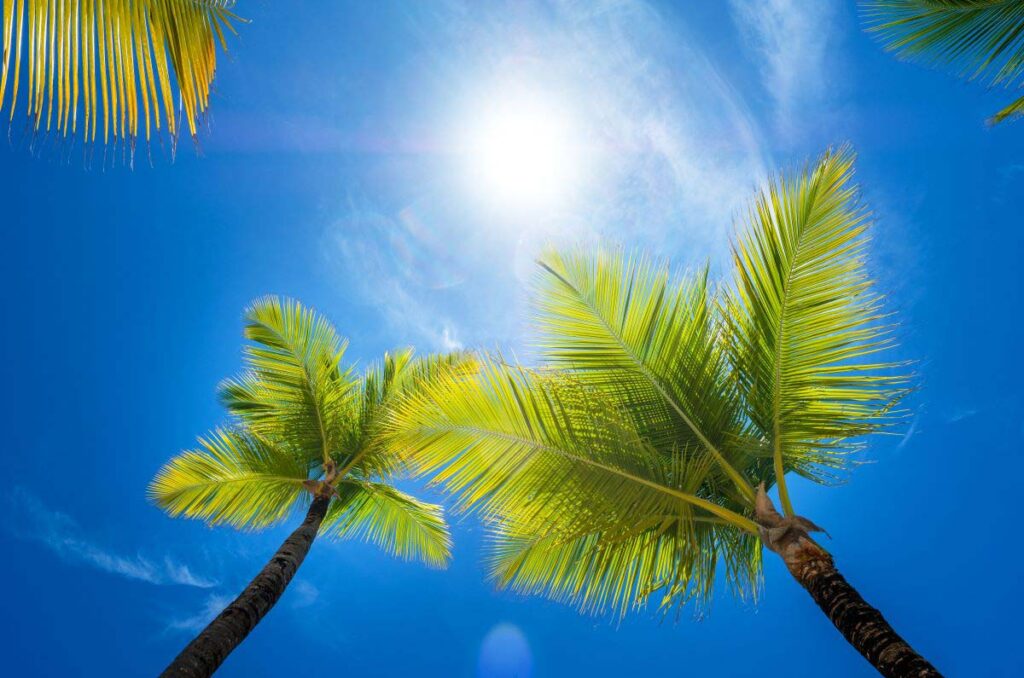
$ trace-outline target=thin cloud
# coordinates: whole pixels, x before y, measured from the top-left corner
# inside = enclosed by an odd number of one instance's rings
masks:
[[[839,67],[835,60],[835,43],[840,35],[835,26],[839,17],[837,4],[832,0],[731,0],[732,17],[759,67],[763,84],[775,107],[776,129],[785,137],[790,137],[814,123],[824,109],[830,109],[839,79],[830,72]]]
[[[192,634],[197,633],[208,625],[233,599],[229,596],[221,594],[210,594],[205,600],[201,609],[192,615],[170,620],[167,625],[167,631],[184,632]]]
[[[906,432],[902,437],[896,447],[897,450],[903,450],[914,436],[916,435],[919,421],[921,414],[920,409],[914,416],[909,427]]]
[[[948,419],[948,423],[957,423],[972,417],[978,414],[978,410],[973,408],[965,408],[961,409],[958,409],[953,412]]]
[[[8,507],[7,514],[10,518],[9,530],[17,537],[41,544],[68,562],[84,565],[129,579],[157,585],[181,585],[205,589],[215,587],[218,582],[193,572],[188,565],[177,561],[168,556],[158,560],[152,560],[141,555],[128,556],[115,552],[96,543],[86,535],[74,519],[66,514],[46,506],[33,494],[24,488],[16,487],[5,496]]]
[[[307,580],[300,580],[293,581],[288,590],[291,601],[291,607],[294,609],[299,609],[311,606],[318,600],[320,592],[318,588]]]

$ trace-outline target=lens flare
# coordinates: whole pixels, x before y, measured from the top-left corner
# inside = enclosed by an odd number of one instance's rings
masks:
[[[530,678],[532,674],[532,656],[527,639],[518,626],[507,622],[499,624],[492,628],[483,641],[480,651],[477,674],[477,678]]]

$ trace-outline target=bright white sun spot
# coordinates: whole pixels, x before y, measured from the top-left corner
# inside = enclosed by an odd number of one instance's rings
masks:
[[[468,143],[470,182],[488,199],[504,205],[531,207],[549,204],[568,195],[578,177],[579,164],[572,122],[569,115],[558,107],[537,97],[522,97],[491,105],[478,115],[477,123],[471,127]]]

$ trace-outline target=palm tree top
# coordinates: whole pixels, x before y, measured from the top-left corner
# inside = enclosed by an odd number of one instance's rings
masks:
[[[255,302],[245,313],[245,372],[220,384],[221,398],[231,416],[230,424],[198,439],[198,448],[181,453],[162,468],[149,486],[149,497],[169,514],[247,530],[260,529],[280,523],[316,496],[331,496],[331,503],[320,531],[338,538],[355,537],[376,543],[392,554],[441,567],[450,556],[451,542],[441,507],[421,501],[393,487],[409,468],[401,453],[385,441],[382,431],[390,407],[441,373],[465,369],[473,361],[465,354],[415,356],[410,348],[390,353],[358,374],[343,362],[347,343],[323,317],[294,300],[268,296]]]
[[[761,584],[756,485],[778,485],[786,517],[799,526],[784,483],[791,472],[823,483],[845,468],[866,434],[885,430],[900,417],[894,408],[908,388],[902,365],[876,357],[891,347],[891,328],[865,268],[868,219],[852,181],[853,153],[846,147],[824,154],[814,166],[772,180],[751,206],[746,227],[736,241],[732,283],[713,286],[706,269],[674,279],[667,266],[617,249],[550,251],[541,256],[535,297],[541,366],[531,369],[489,360],[476,376],[440,379],[398,406],[390,423],[391,434],[410,450],[415,464],[456,495],[459,509],[479,511],[493,532],[490,569],[494,580],[517,591],[543,593],[593,612],[611,608],[621,614],[654,598],[666,609],[690,600],[705,606],[720,574],[740,596],[756,596]]]

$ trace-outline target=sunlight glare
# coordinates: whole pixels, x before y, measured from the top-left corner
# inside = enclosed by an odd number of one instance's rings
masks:
[[[578,162],[571,138],[573,130],[568,116],[562,110],[537,96],[494,106],[482,115],[469,140],[470,178],[488,199],[504,205],[510,204],[525,207],[547,205],[569,193],[576,178]]]

